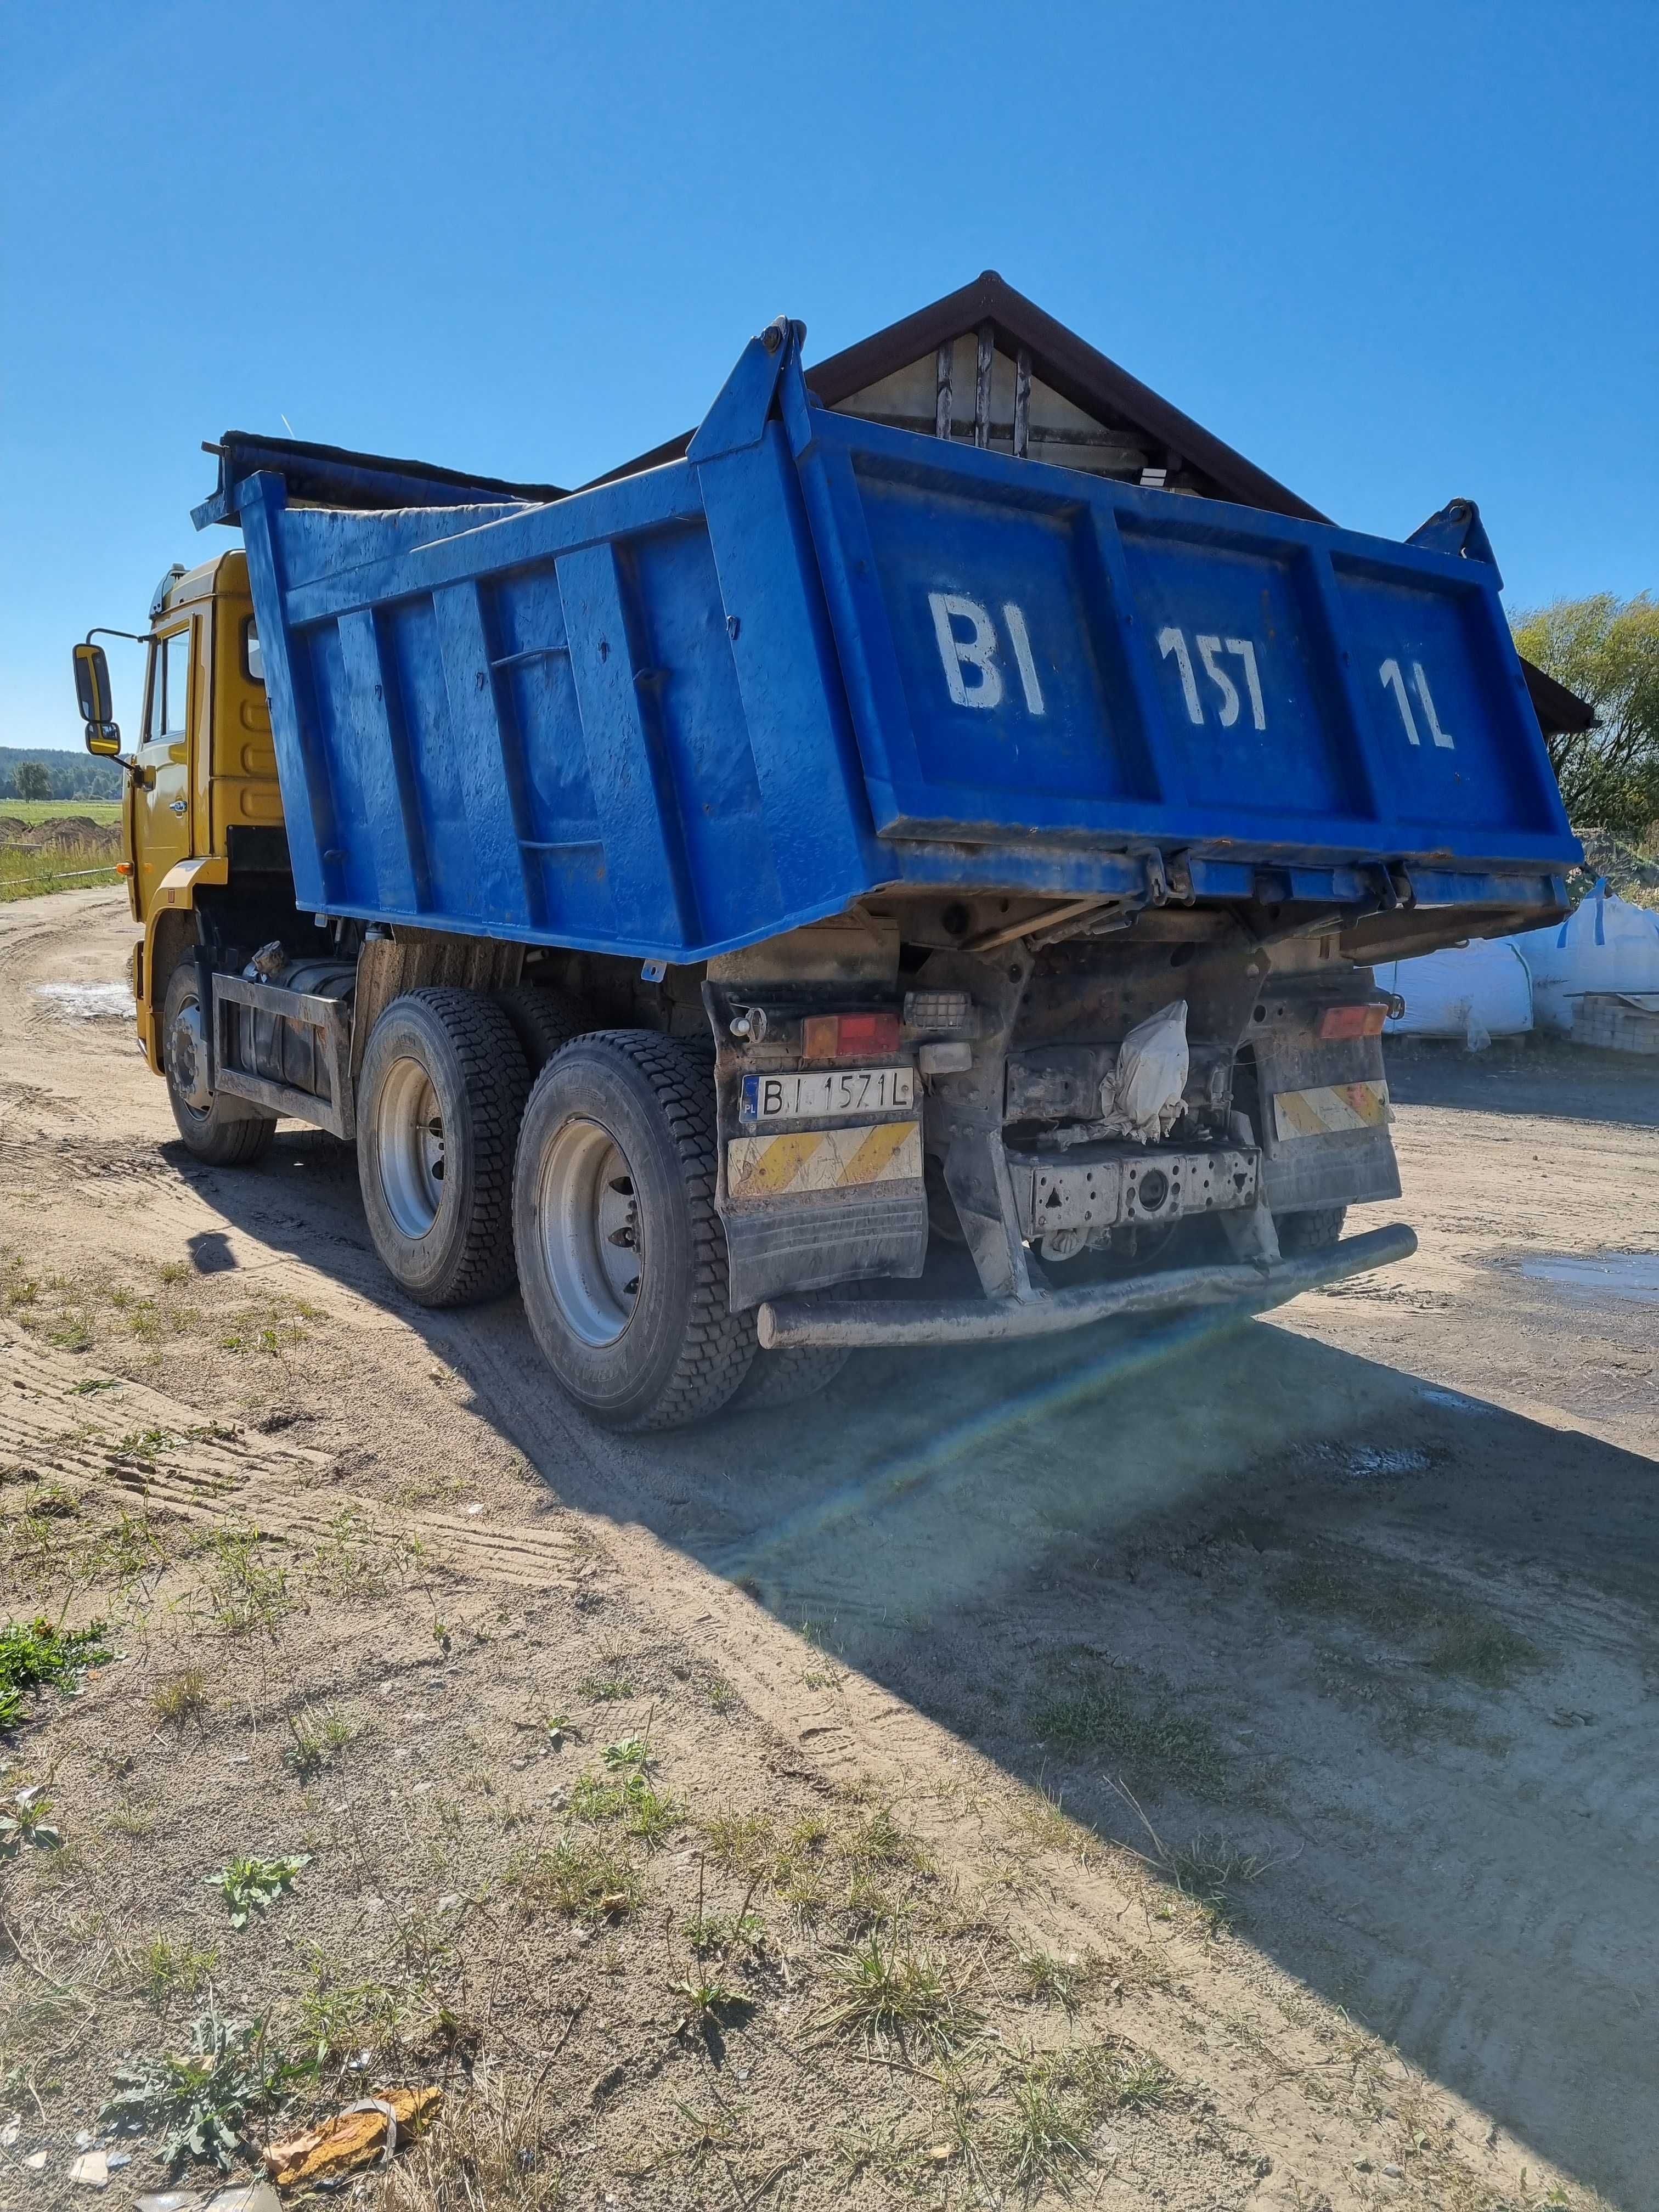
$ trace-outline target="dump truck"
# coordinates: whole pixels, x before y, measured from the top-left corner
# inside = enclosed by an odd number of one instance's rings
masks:
[[[1559,917],[1578,858],[1500,605],[1500,578],[1474,503],[1455,500],[1405,544],[1060,466],[817,405],[801,368],[802,325],[780,319],[748,345],[682,458],[574,493],[233,433],[215,442],[219,481],[194,520],[240,528],[241,548],[165,578],[150,611],[141,742],[124,755],[99,631],[75,651],[88,748],[125,760],[137,1033],[191,1154],[223,1169],[256,1161],[284,1118],[355,1141],[368,1234],[399,1292],[434,1307],[519,1295],[556,1382],[602,1423],[660,1428],[818,1389],[857,1347],[1000,1340],[1209,1304],[1250,1312],[1414,1250],[1403,1224],[1344,1236],[1348,1207],[1399,1197],[1373,963]]]

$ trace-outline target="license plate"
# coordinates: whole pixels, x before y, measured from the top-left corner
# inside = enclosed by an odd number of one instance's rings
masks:
[[[759,1124],[779,1120],[824,1119],[912,1109],[915,1102],[915,1073],[910,1066],[870,1069],[842,1069],[744,1076],[740,1112],[742,1121]]]

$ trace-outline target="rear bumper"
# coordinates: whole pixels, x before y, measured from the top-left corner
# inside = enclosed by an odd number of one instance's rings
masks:
[[[781,1298],[761,1304],[757,1316],[758,1341],[766,1351],[799,1346],[860,1347],[938,1345],[1006,1340],[1063,1332],[1105,1318],[1210,1305],[1237,1305],[1242,1312],[1266,1310],[1312,1288],[1410,1258],[1418,1247],[1414,1231],[1401,1223],[1350,1237],[1323,1251],[1262,1264],[1226,1264],[1178,1270],[1130,1280],[1044,1293],[1030,1299],[866,1300],[858,1303]]]

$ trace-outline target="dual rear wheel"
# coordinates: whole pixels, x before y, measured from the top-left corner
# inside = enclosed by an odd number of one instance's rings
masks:
[[[556,1379],[574,1401],[606,1425],[640,1431],[684,1425],[732,1403],[754,1407],[787,1403],[824,1386],[846,1355],[757,1351],[752,1314],[730,1311],[724,1230],[714,1206],[718,1141],[708,1058],[682,1041],[646,1030],[578,1031],[579,1015],[554,995],[526,989],[494,1001],[466,991],[425,988],[396,1000],[378,1021],[365,1054],[358,1091],[359,1164],[365,1208],[375,1247],[402,1288],[422,1304],[445,1307],[501,1295],[517,1277],[530,1327]]]

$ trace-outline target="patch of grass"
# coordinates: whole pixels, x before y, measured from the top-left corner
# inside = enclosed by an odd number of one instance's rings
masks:
[[[330,1759],[338,1757],[357,1734],[356,1723],[330,1707],[319,1713],[307,1705],[297,1714],[291,1712],[286,1717],[291,1741],[283,1754],[285,1765],[301,1780],[313,1779]]]
[[[619,1781],[592,1775],[583,1777],[574,1785],[570,1808],[575,1818],[590,1822],[621,1821],[626,1833],[644,1841],[648,1848],[656,1848],[669,1833],[684,1823],[684,1812],[676,1801],[653,1789],[641,1771],[635,1770]]]
[[[206,1984],[218,1965],[219,1953],[216,1947],[197,1947],[185,1939],[175,1941],[159,1935],[151,1939],[143,1956],[143,1983],[150,2002],[158,2011],[166,2009],[176,1997],[194,1996]]]
[[[587,1674],[579,1680],[576,1686],[579,1694],[596,1702],[623,1701],[635,1695],[632,1680],[620,1672]]]
[[[1259,1854],[1243,1850],[1220,1834],[1200,1830],[1186,1845],[1178,1848],[1169,1856],[1169,1871],[1182,1893],[1218,1911],[1224,1911],[1237,1889],[1256,1883],[1268,1870],[1272,1861]]]
[[[1070,2014],[1094,1993],[1104,1973],[1104,1962],[1093,1949],[1060,1954],[1035,1947],[1018,1951],[1016,1963],[1024,1996],[1031,2002],[1059,2006]]]
[[[179,1439],[171,1432],[157,1426],[151,1426],[140,1431],[129,1431],[112,1449],[122,1455],[135,1458],[151,1466],[161,1454],[175,1447]]]
[[[1503,1621],[1473,1607],[1453,1608],[1443,1618],[1424,1662],[1428,1672],[1440,1678],[1462,1680],[1492,1692],[1509,1688],[1520,1676],[1545,1665],[1545,1655],[1533,1641]]]
[[[260,1632],[272,1636],[294,1604],[286,1566],[268,1565],[262,1553],[260,1531],[249,1524],[220,1527],[211,1530],[204,1547],[208,1567],[201,1594],[211,1622],[225,1634],[239,1638]]]
[[[1359,1552],[1326,1547],[1297,1559],[1278,1577],[1273,1587],[1275,1598],[1283,1609],[1348,1624],[1393,1644],[1416,1648],[1425,1670],[1441,1679],[1462,1680],[1493,1693],[1508,1689],[1523,1674],[1547,1664],[1546,1653],[1532,1640],[1508,1626],[1498,1614],[1437,1577],[1370,1559]]]
[[[741,1702],[738,1693],[733,1686],[721,1677],[714,1676],[708,1682],[706,1692],[709,1706],[716,1713],[723,1716],[738,1707]]]
[[[769,1865],[775,1844],[775,1825],[770,1818],[760,1813],[740,1813],[732,1808],[706,1817],[702,1825],[708,1856],[714,1863],[729,1872],[752,1874]]]
[[[983,2014],[971,2001],[966,1986],[944,1960],[890,1939],[884,1943],[878,1930],[859,1948],[830,1954],[824,1965],[835,1993],[817,2014],[817,2025],[823,2033],[851,2036],[869,2047],[920,2047],[940,2057],[953,2054],[977,2036]]]
[[[638,1872],[628,1855],[606,1838],[567,1833],[549,1847],[522,1854],[509,1868],[507,1879],[528,1911],[551,1910],[590,1924],[630,1917],[640,1909],[644,1893]]]
[[[919,1873],[929,1872],[931,1863],[921,1843],[900,1826],[889,1808],[881,1808],[834,1842],[836,1855],[854,1868],[864,1869],[906,1869]]]
[[[50,1480],[29,1492],[22,1510],[29,1516],[48,1520],[69,1520],[80,1517],[80,1504],[64,1484]]]
[[[997,2146],[1007,2176],[1027,2194],[1052,2181],[1065,2193],[1067,2176],[1091,2160],[1090,2138],[1103,2120],[1115,2113],[1152,2111],[1167,2102],[1174,2081],[1161,2063],[1117,2041],[1030,2055],[1018,2062],[1009,2087],[1014,2110],[1000,2130]]]
[[[156,1687],[150,1698],[151,1709],[158,1721],[165,1724],[179,1725],[191,1719],[200,1720],[209,1710],[204,1671],[192,1664]]]
[[[539,2081],[532,2094],[525,2094],[517,2085],[480,2067],[465,2097],[452,2095],[434,2125],[379,2173],[371,2200],[375,2212],[561,2212],[568,2201],[562,2157],[544,2112]]]
[[[348,1982],[338,1978],[320,1946],[310,1948],[311,1982],[296,2005],[297,2035],[307,2064],[319,2074],[341,2067],[351,2054],[365,2051],[373,2053],[387,2046],[396,2036],[402,2009],[396,1990],[379,1980]]]
[[[736,1914],[723,1915],[698,1912],[683,1923],[683,1930],[695,1955],[700,1958],[710,1955],[724,1958],[733,1954],[754,1954],[764,1948],[766,1928],[759,1915],[742,1909]]]
[[[41,1615],[31,1620],[7,1622],[0,1630],[0,1729],[11,1727],[22,1717],[24,1695],[47,1686],[74,1692],[88,1668],[107,1662],[116,1656],[106,1644],[104,1625],[96,1622],[82,1630],[62,1630]]]
[[[669,1990],[686,2008],[675,2031],[681,2035],[695,2030],[707,2033],[739,2023],[752,2012],[752,2004],[744,1995],[726,1984],[717,1974],[704,1972],[671,1983]]]
[[[112,1524],[100,1531],[86,1554],[86,1571],[93,1581],[116,1583],[124,1589],[167,1565],[167,1548],[150,1516],[122,1512]]]
[[[1126,1665],[1091,1668],[1041,1701],[1030,1716],[1033,1733],[1042,1741],[1067,1754],[1102,1753],[1125,1771],[1139,1794],[1155,1797],[1173,1789],[1201,1799],[1214,1800],[1226,1794],[1228,1759],[1207,1717],[1187,1708],[1165,1686],[1144,1680]]]
[[[243,1929],[254,1913],[263,1913],[272,1903],[290,1892],[296,1876],[310,1862],[308,1853],[279,1857],[233,1856],[219,1873],[205,1878],[206,1885],[219,1889],[230,1911],[232,1928]]]
[[[313,1554],[313,1565],[323,1585],[334,1595],[346,1599],[368,1594],[379,1585],[384,1547],[378,1530],[361,1508],[343,1506],[328,1522]]]
[[[160,1824],[161,1808],[157,1803],[142,1803],[126,1800],[115,1806],[106,1816],[105,1826],[111,1831],[126,1835],[135,1839],[143,1839],[152,1834]]]
[[[1088,2160],[1087,2140],[1093,2118],[1087,2101],[1066,2082],[1060,2069],[1048,2061],[1035,2061],[1028,2066],[1012,2085],[1013,2116],[1004,2126],[1000,2147],[1011,2179],[1028,2194],[1050,2180],[1063,2187],[1067,2172]]]

